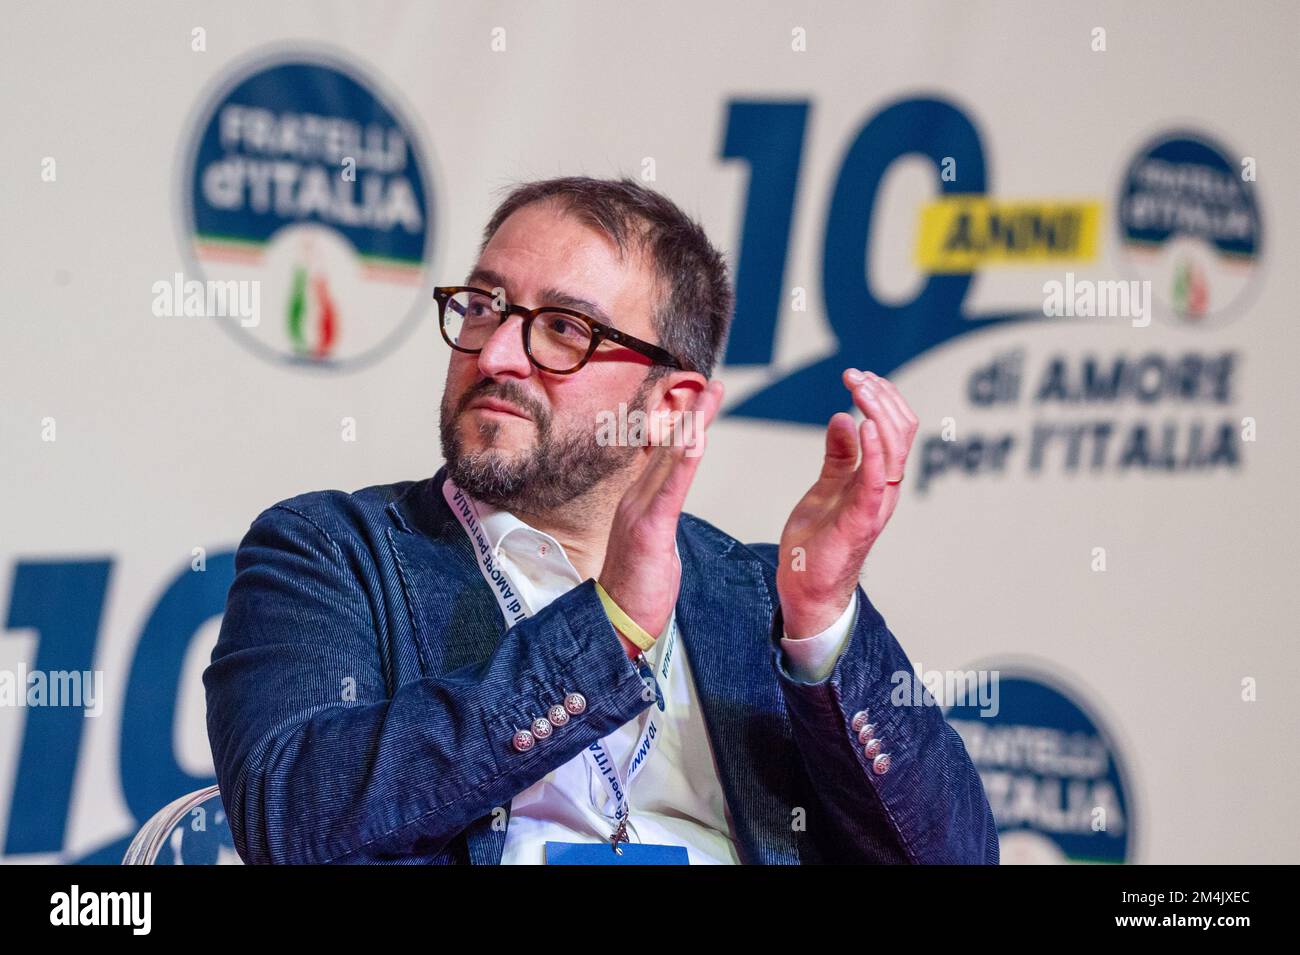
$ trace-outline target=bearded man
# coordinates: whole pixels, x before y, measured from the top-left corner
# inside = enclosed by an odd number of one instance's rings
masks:
[[[669,199],[633,181],[569,177],[519,185],[491,215],[475,265],[461,285],[435,288],[439,327],[451,353],[441,407],[442,469],[429,479],[292,497],[259,514],[241,543],[218,642],[205,674],[210,742],[232,834],[242,859],[260,863],[780,863],[831,862],[997,863],[998,835],[981,782],[959,737],[934,705],[894,705],[890,690],[914,668],[858,582],[867,556],[896,505],[918,419],[892,383],[867,371],[844,370],[845,403],[862,411],[830,418],[819,476],[786,521],[779,545],[744,544],[682,508],[724,393],[711,378],[734,302],[724,260],[701,228]],[[653,439],[612,443],[602,421],[631,412],[672,426],[630,430]]]

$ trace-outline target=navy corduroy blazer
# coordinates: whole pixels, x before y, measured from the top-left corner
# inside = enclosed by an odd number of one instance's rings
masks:
[[[445,468],[429,479],[343,491],[313,491],[276,504],[257,516],[240,545],[219,638],[204,676],[209,736],[229,825],[240,857],[250,863],[499,863],[511,798],[647,708],[642,680],[612,629],[590,579],[508,630],[466,534],[442,497]],[[786,672],[780,647],[782,621],[775,583],[776,545],[744,545],[697,517],[683,513],[677,529],[683,576],[675,612],[733,821],[739,856],[746,863],[787,864],[817,862],[998,863],[998,834],[980,779],[960,739],[935,705],[892,705],[893,675],[914,672],[907,656],[861,588],[851,637],[828,679],[809,685]],[[511,737],[568,692],[582,693],[587,709],[527,752],[516,752]],[[868,758],[853,726],[869,720],[886,760]]]

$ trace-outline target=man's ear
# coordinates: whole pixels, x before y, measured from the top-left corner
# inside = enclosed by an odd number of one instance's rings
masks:
[[[707,379],[695,372],[677,371],[666,375],[657,381],[646,405],[647,427],[646,437],[650,446],[672,443],[683,439],[683,435],[695,433],[691,429],[691,410],[707,387]]]
[[[664,376],[659,385],[659,398],[657,402],[653,402],[648,410],[654,412],[680,413],[690,410],[709,382],[704,376],[696,372],[686,371],[675,371]]]

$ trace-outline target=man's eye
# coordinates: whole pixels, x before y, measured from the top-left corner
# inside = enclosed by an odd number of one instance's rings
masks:
[[[560,337],[586,337],[586,328],[579,322],[566,316],[549,316],[546,323],[548,331]]]
[[[467,303],[463,315],[464,324],[479,328],[485,328],[496,324],[501,316],[492,307],[491,300],[480,300]]]

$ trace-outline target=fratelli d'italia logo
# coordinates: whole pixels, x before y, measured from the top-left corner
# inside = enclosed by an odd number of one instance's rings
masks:
[[[1190,325],[1218,324],[1227,314],[1239,314],[1258,277],[1262,238],[1261,219],[1255,196],[1255,163],[1252,157],[1234,155],[1205,136],[1179,130],[1161,135],[1142,148],[1129,166],[1121,186],[1117,216],[1123,256],[1139,278],[1151,281],[1155,301],[1162,311]]]
[[[998,708],[991,716],[975,704],[952,706],[945,715],[950,725],[957,731],[981,777],[998,829],[1002,863],[1123,863],[1132,861],[1134,849],[1134,813],[1131,792],[1114,739],[1101,722],[1061,680],[1025,666],[999,665]]]
[[[433,234],[433,194],[428,165],[412,123],[372,80],[334,55],[285,51],[233,71],[201,109],[182,176],[184,227],[194,269],[208,282],[259,282],[262,319],[256,323],[229,321],[222,323],[263,357],[318,367],[356,367],[377,359],[396,345],[422,313]]]

